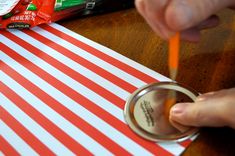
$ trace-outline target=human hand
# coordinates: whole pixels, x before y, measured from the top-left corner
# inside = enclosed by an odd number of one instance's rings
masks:
[[[219,20],[217,16],[213,15],[220,10],[229,7],[235,7],[235,0],[135,0],[136,7],[140,14],[144,17],[147,22],[158,35],[164,39],[169,39],[176,32],[181,32],[181,38],[185,40],[192,41],[198,41],[200,37],[200,30],[213,27],[219,25]]]
[[[216,127],[228,126],[234,128],[235,130],[235,88],[231,88],[233,89],[222,90],[217,92],[213,92],[200,95],[196,100],[195,103],[179,103],[173,106],[170,111],[170,120],[171,120],[182,125],[199,127],[203,126]]]

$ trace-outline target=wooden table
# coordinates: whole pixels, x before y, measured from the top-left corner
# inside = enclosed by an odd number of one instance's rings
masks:
[[[59,22],[59,23],[72,30],[86,37],[110,48],[168,77],[167,56],[167,43],[155,35],[154,33],[133,7],[132,9],[111,13],[83,18],[75,18],[68,20]],[[217,90],[225,88],[235,87],[235,12],[228,10],[225,10],[219,13],[222,20],[221,25],[214,29],[204,31],[201,40],[198,44],[187,43],[187,42],[182,43],[180,58],[179,74],[177,78],[178,82],[188,85],[201,93]],[[198,156],[203,155],[212,156],[228,155],[235,156],[235,130],[227,128],[202,128],[201,133],[197,140],[193,142],[183,155],[194,155]]]

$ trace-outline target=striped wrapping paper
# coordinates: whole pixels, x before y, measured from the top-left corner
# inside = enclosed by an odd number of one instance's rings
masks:
[[[0,80],[1,78],[0,87],[0,114],[1,118],[0,125],[0,155],[25,155],[29,156],[40,155],[61,155],[65,156],[76,155],[138,155],[142,156],[155,155],[178,155],[183,152],[192,140],[192,138],[180,143],[156,143],[147,141],[138,136],[129,128],[124,119],[123,110],[125,104],[125,100],[138,88],[149,83],[159,81],[169,81],[169,79],[123,56],[109,49],[71,31],[57,24],[51,24],[36,27],[31,30],[17,30],[1,31],[0,38]]]

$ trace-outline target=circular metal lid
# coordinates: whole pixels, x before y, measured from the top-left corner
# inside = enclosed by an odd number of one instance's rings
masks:
[[[194,91],[188,89],[177,83],[173,82],[158,82],[160,83],[155,83],[147,85],[135,91],[131,96],[126,103],[124,111],[124,116],[126,121],[131,129],[136,133],[144,138],[148,140],[155,141],[181,141],[186,139],[196,133],[198,129],[194,127],[186,127],[174,122],[169,120],[169,113],[170,107],[166,104],[166,100],[173,96],[175,100],[173,104],[181,102],[193,102],[199,94]]]

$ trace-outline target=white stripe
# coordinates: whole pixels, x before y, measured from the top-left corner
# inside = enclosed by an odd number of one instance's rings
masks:
[[[150,153],[142,147],[118,131],[102,120],[98,118],[93,114],[88,111],[83,107],[59,91],[36,75],[31,72],[21,65],[6,55],[2,52],[0,55],[5,63],[12,67],[14,70],[18,71],[21,75],[25,77],[32,82],[37,86],[62,104],[84,120],[89,123],[111,139],[125,149],[134,155],[151,155],[151,153]],[[13,88],[16,85],[12,85]],[[14,90],[18,90],[16,87]]]
[[[27,143],[23,140],[9,127],[1,120],[0,121],[0,133],[1,135],[20,155],[27,155],[34,156],[38,156],[39,154],[34,151]],[[1,101],[3,101],[5,97],[0,93],[0,97]]]
[[[182,150],[183,152],[185,148],[179,144],[175,142],[160,142],[157,144],[161,147],[174,155],[178,155],[177,156],[181,154],[182,152]]]
[[[0,156],[5,156],[2,152],[1,150],[0,152]]]
[[[94,139],[90,138],[87,134],[83,132],[68,121],[44,103],[39,99],[24,88],[12,79],[6,75],[2,74],[3,78],[3,82],[13,90],[18,93],[18,95],[25,99],[32,107],[33,107],[46,117],[61,129],[71,137],[78,142],[84,147],[93,153],[99,153],[103,155],[113,155],[103,147],[97,143]],[[1,76],[1,71],[0,74]]]
[[[89,89],[83,85],[71,78],[62,72],[58,70],[46,62],[36,56],[17,44],[3,36],[2,40],[4,44],[5,44],[10,47],[18,53],[30,61],[34,64],[42,69],[57,79],[61,81],[68,86],[80,94],[84,96],[90,100],[95,104],[102,108],[113,115],[117,118],[123,122],[124,122],[123,112],[121,109],[93,91]],[[36,82],[38,86],[41,86],[41,84],[39,84],[39,81],[35,81],[35,84]]]
[[[83,42],[89,45],[112,57],[119,60],[120,61],[126,64],[131,66],[131,67],[148,75],[160,81],[171,81],[170,79],[148,68],[126,57],[104,46],[97,43],[82,36],[74,32],[73,32],[66,28],[55,23],[51,23],[50,26],[60,31],[69,35],[70,36],[72,36],[78,40]]]
[[[70,151],[61,143],[52,136],[44,129],[33,120],[32,119],[9,100],[4,96],[1,94],[0,94],[2,105],[3,108],[7,110],[10,114],[26,128],[39,140],[54,152],[55,154],[60,155],[66,155],[70,156],[75,155]],[[10,82],[12,82],[8,80],[8,76],[4,74],[0,70],[0,75],[3,76],[2,81],[6,84]],[[6,80],[7,81],[7,83],[5,82]]]
[[[109,72],[117,76],[123,80],[137,87],[143,86],[146,83],[141,80],[118,68],[116,66],[105,61],[82,49],[78,46],[70,43],[63,39],[45,30],[38,27],[36,27],[31,30],[33,30],[37,33],[38,33],[47,38],[55,42],[55,41],[64,47],[68,49],[77,55],[78,55],[91,62]]]
[[[129,95],[129,93],[123,89],[119,87],[111,82],[100,76],[94,72],[84,67],[76,62],[65,56],[55,50],[33,38],[26,34],[20,31],[9,31],[12,33],[16,35],[21,38],[21,39],[27,41],[31,41],[29,42],[32,46],[39,47],[40,47],[40,50],[59,61],[60,62],[74,70],[92,81],[102,87],[121,98],[121,99],[126,100],[126,99]],[[88,54],[89,53],[85,52],[78,48],[74,46],[75,47],[71,47],[71,50],[75,51],[78,53],[84,53]],[[67,43],[64,43],[58,40],[55,40],[53,41],[61,45],[66,46]],[[89,57],[90,61],[93,62],[92,57]],[[51,38],[53,38],[53,36],[48,36]],[[121,77],[123,76],[121,75],[120,75]]]
[[[139,70],[139,71],[144,73],[160,81],[172,81],[172,80],[148,68],[124,56],[104,46],[97,43],[67,29],[55,23],[51,23],[50,26],[69,35],[70,36],[72,36],[78,40],[91,46],[99,50],[105,54],[119,60],[120,61],[128,65],[129,65],[135,69]],[[166,143],[160,143],[160,145],[162,148],[167,150],[175,155],[179,155],[185,149],[177,143],[172,143],[172,142],[168,144]],[[59,40],[58,41],[62,40],[63,45],[72,44],[56,36],[51,33],[41,29],[42,28],[39,28],[39,32],[37,32],[38,27],[37,29],[36,27],[34,31],[40,34],[49,39],[52,35],[56,37],[51,41],[55,40]],[[144,84],[139,85],[138,84],[135,86],[142,87],[140,86]],[[73,49],[69,47],[68,49]]]
[[[200,133],[195,133],[197,134],[192,135],[189,139],[192,141],[193,141],[198,137]]]

